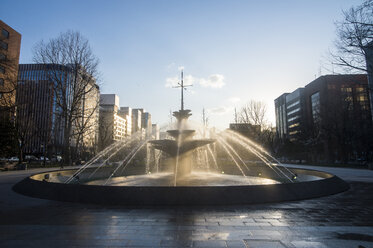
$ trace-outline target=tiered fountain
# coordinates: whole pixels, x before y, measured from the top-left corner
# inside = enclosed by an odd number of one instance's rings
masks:
[[[28,177],[17,184],[12,188],[17,192],[30,196],[54,200],[103,204],[138,205],[214,205],[264,203],[292,200],[298,200],[335,194],[348,189],[349,185],[336,176],[319,171],[289,168],[283,166],[261,147],[250,140],[232,131],[224,131],[212,139],[192,139],[196,131],[187,128],[187,120],[191,115],[190,110],[184,109],[183,95],[185,87],[181,76],[181,109],[173,113],[177,120],[177,129],[166,131],[174,139],[154,140],[149,140],[138,139],[136,135],[130,137],[127,141],[115,143],[105,149],[79,169],[64,170],[45,172]],[[148,142],[155,149],[168,156],[167,162],[171,165],[171,172],[158,168],[158,162],[154,172],[141,170],[146,174],[140,175],[141,165],[135,172],[127,169],[136,155]],[[209,151],[216,168],[221,167],[228,168],[231,174],[219,170],[204,172],[194,171],[195,165],[194,158],[197,151],[205,147]],[[114,165],[107,165],[106,161],[137,140],[136,146],[121,161]],[[235,149],[238,145],[247,153],[251,153],[262,162],[258,165],[246,162]],[[210,146],[213,142],[219,144],[226,155],[217,162],[217,158],[211,150]],[[141,168],[151,168],[151,164]],[[230,140],[235,145],[229,144]]]
[[[215,142],[211,139],[198,139],[200,140],[193,139],[194,133],[195,135],[195,130],[185,129],[186,123],[188,118],[192,115],[190,110],[184,110],[184,90],[187,86],[184,85],[183,76],[183,72],[181,72],[181,82],[178,87],[181,88],[181,109],[173,113],[173,115],[177,120],[177,130],[168,130],[167,133],[175,140],[164,139],[166,140],[158,140],[150,141],[154,148],[155,148],[170,155],[173,159],[172,164],[174,164],[174,186],[176,186],[178,179],[190,174],[192,170],[192,152],[197,148]]]
[[[174,185],[177,186],[178,179],[189,175],[192,171],[192,152],[197,148],[215,142],[211,139],[193,139],[194,133],[195,135],[195,130],[183,129],[183,127],[187,120],[191,115],[189,110],[184,110],[182,109],[178,111],[173,113],[177,120],[178,130],[168,130],[167,132],[174,140],[167,139],[161,140],[157,140],[149,141],[153,146],[155,148],[170,155],[173,161],[170,163],[174,164]]]

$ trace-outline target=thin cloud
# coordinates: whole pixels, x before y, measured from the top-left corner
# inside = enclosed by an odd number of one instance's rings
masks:
[[[212,88],[216,89],[221,88],[225,85],[224,78],[224,76],[220,74],[216,74],[210,75],[207,79],[205,78],[196,78],[189,74],[184,76],[184,85],[200,85],[205,88]],[[166,78],[166,82],[165,87],[169,87],[168,88],[172,87],[177,86],[180,81],[181,80],[177,77],[168,77],[170,78]]]
[[[222,88],[225,84],[224,80],[224,76],[220,74],[212,74],[214,75],[210,75],[207,79],[202,78],[198,80],[199,84],[203,87],[216,88]]]
[[[227,100],[227,101],[233,103],[237,103],[241,101],[242,100],[238,97],[232,97],[228,99]]]
[[[229,106],[220,106],[222,107],[211,108],[207,110],[209,114],[214,115],[223,115],[228,113],[232,111],[233,109],[233,107]]]
[[[165,87],[167,88],[171,88],[177,86],[178,86],[179,78],[177,77],[169,77],[171,78],[166,78],[166,80]]]

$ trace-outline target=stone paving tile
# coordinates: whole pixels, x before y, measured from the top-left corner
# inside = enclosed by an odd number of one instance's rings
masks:
[[[266,240],[245,240],[246,246],[249,248],[287,248],[281,241],[275,240],[268,241]]]
[[[225,241],[220,241],[212,240],[214,241],[209,240],[207,241],[193,241],[192,247],[199,248],[203,248],[201,247],[208,248],[219,248],[221,247],[226,248],[227,246]]]
[[[227,243],[226,244],[227,248],[247,248],[247,247],[243,240],[229,240],[225,242]]]

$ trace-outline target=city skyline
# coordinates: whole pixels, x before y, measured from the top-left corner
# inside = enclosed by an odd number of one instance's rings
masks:
[[[100,59],[101,83],[101,93],[116,94],[120,97],[123,106],[143,107],[152,114],[153,122],[162,125],[168,122],[170,110],[174,111],[180,108],[179,92],[171,87],[180,77],[180,69],[184,68],[186,84],[194,84],[186,93],[185,100],[186,108],[191,109],[193,114],[191,120],[202,121],[202,108],[207,109],[210,125],[226,129],[229,122],[233,122],[234,107],[239,108],[250,99],[266,102],[268,110],[267,118],[275,125],[274,99],[284,92],[290,92],[309,83],[317,76],[331,73],[324,69],[324,56],[332,47],[335,36],[334,22],[341,19],[343,10],[360,3],[360,1],[347,1],[324,1],[303,2],[292,1],[256,3],[241,1],[190,1],[186,3],[181,1],[113,1],[103,7],[99,1],[82,2],[74,3],[75,8],[71,9],[69,2],[23,1],[5,1],[0,12],[4,21],[22,34],[20,63],[32,63],[32,47],[42,39],[46,41],[69,29],[79,31],[88,39],[95,55]]]

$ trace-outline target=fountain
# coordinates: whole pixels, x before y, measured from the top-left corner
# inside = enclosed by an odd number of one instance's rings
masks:
[[[183,82],[183,73],[178,87],[181,88],[181,109],[173,113],[177,120],[176,129],[166,130],[171,139],[153,140],[145,139],[138,134],[134,134],[126,140],[114,143],[105,149],[79,169],[62,170],[39,173],[26,178],[13,187],[16,192],[30,196],[55,200],[87,203],[106,204],[135,205],[217,205],[263,203],[304,199],[329,195],[344,191],[349,188],[348,184],[336,176],[318,171],[284,167],[273,157],[260,146],[251,140],[233,131],[225,131],[218,134],[213,133],[211,138],[193,139],[197,131],[188,127],[188,119],[191,115],[191,111],[184,108],[183,94],[186,87]],[[147,151],[147,156],[159,152],[158,158],[151,164],[148,157],[145,165],[134,164],[133,160],[145,147],[154,151]],[[130,146],[122,159],[115,164],[107,164],[112,158]],[[260,163],[249,161],[244,158],[244,154],[252,154]],[[167,157],[163,163],[158,162],[160,157]],[[198,167],[204,167],[204,171],[198,170]]]

